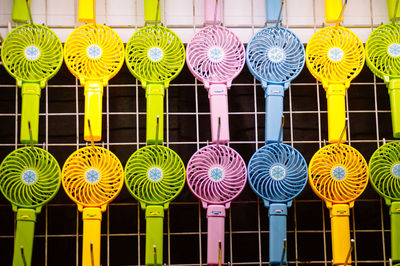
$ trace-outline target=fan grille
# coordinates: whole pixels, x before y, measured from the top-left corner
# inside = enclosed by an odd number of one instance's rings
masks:
[[[242,71],[245,61],[245,52],[243,44],[235,34],[227,28],[219,26],[210,26],[204,28],[194,35],[194,36],[187,46],[187,56],[186,60],[190,70],[199,80],[209,82],[224,83],[232,80]]]
[[[248,176],[249,182],[252,188],[258,196],[270,202],[286,202],[291,200],[301,193],[307,182],[307,165],[305,160],[301,154],[294,148],[285,144],[274,143],[263,146],[254,153],[248,165]]]
[[[3,194],[11,203],[20,207],[30,208],[40,206],[45,204],[55,196],[59,188],[61,181],[61,173],[60,168],[56,160],[51,154],[44,150],[36,147],[23,147],[12,152],[4,159],[0,167],[0,188]]]
[[[382,146],[374,152],[370,160],[369,164],[370,176],[370,180],[375,190],[379,193],[384,197],[392,200],[399,201],[400,199],[400,144],[397,142],[391,142]]]
[[[369,173],[367,164],[363,156],[357,150],[350,146],[343,144],[332,144],[324,147],[317,151],[312,158],[309,167],[309,181],[312,188],[319,197],[327,201],[334,203],[348,203],[353,201],[360,196],[367,186]]]
[[[296,35],[291,31],[281,27],[267,27],[255,34],[250,41],[247,47],[246,59],[247,65],[251,72],[258,80],[273,83],[283,83],[291,81],[300,73],[304,66],[305,56],[304,46]]]
[[[400,78],[400,24],[396,23],[390,23],[381,26],[374,30],[369,37],[366,44],[366,53],[367,65],[375,75],[382,79],[386,76],[389,76],[391,78]]]
[[[309,70],[315,78],[322,82],[336,82],[334,83],[350,81],[356,77],[362,69],[365,61],[364,48],[363,44],[359,38],[351,31],[342,27],[330,26],[332,27],[326,27],[316,32],[311,38],[306,48],[306,63]]]
[[[229,147],[222,145],[208,145],[198,150],[191,158],[187,166],[187,181],[190,189],[196,197],[205,202],[213,204],[223,204],[231,201],[238,196],[243,189],[246,183],[246,166],[244,161],[242,158],[236,151]]]
[[[129,159],[125,168],[126,177],[125,182],[128,189],[133,196],[140,201],[149,204],[164,204],[174,199],[180,192],[183,188],[185,181],[185,167],[180,157],[173,150],[161,145],[150,145],[137,150]]]
[[[161,26],[147,26],[137,31],[130,39],[127,44],[126,51],[126,62],[132,74],[141,81],[152,82],[159,82],[170,81],[178,75],[182,69],[185,61],[185,51],[184,46],[178,35],[169,29]]]
[[[122,188],[123,184],[124,173],[122,165],[118,158],[110,151],[104,148],[95,146],[91,146],[82,148],[71,154],[64,164],[62,171],[62,183],[65,191],[70,198],[79,205],[86,207],[99,207],[112,201],[118,194]]]
[[[64,56],[65,62],[72,74],[81,79],[88,80],[108,80],[115,76],[122,66],[124,61],[124,46],[122,41],[115,31],[106,26],[98,24],[86,24],[75,29],[68,37],[64,46]]]
[[[34,24],[27,24],[18,27],[11,31],[4,40],[1,51],[1,55],[3,63],[6,69],[12,76],[18,80],[32,82],[46,81],[55,75],[61,66],[63,61],[62,54],[62,45],[55,33],[46,27]]]

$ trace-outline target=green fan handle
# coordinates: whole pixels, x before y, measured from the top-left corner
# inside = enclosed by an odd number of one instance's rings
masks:
[[[145,24],[148,25],[156,24],[160,24],[161,20],[160,4],[158,2],[161,0],[144,0],[144,14]],[[158,7],[158,11],[157,9]]]
[[[35,83],[23,82],[22,85],[22,103],[21,126],[21,132],[20,139],[21,143],[26,144],[30,144],[31,142],[28,122],[30,122],[32,133],[32,140],[34,144],[38,143],[38,138],[39,116],[39,110],[41,90],[39,83]]]
[[[162,206],[147,206],[146,211],[146,262],[145,260],[146,265],[154,265],[161,266],[163,259],[163,229],[164,207]]]
[[[157,144],[162,144],[163,140],[163,125],[164,95],[165,91],[164,89],[164,85],[160,84],[149,84],[146,89],[147,106],[146,129],[146,140],[147,144],[156,144],[156,137],[157,139]],[[157,115],[159,118],[159,124],[157,128]],[[158,128],[158,138],[156,132],[156,131]]]
[[[391,251],[393,264],[395,264],[400,263],[400,202],[393,202],[391,205],[390,211],[391,219]]]
[[[396,138],[400,138],[400,79],[393,79],[389,81],[389,86],[388,90],[390,98],[391,112],[392,121],[393,135]]]
[[[15,0],[13,1],[12,14],[12,20],[17,23],[29,23],[30,21],[29,9],[28,2],[25,0]]]
[[[17,210],[17,225],[14,248],[13,266],[31,266],[32,250],[34,237],[34,233],[36,218],[36,213],[34,209],[24,209],[22,208]]]
[[[84,130],[84,141],[92,141],[92,137],[90,133],[88,122],[90,119],[90,124],[93,137],[93,141],[100,141],[102,137],[102,106],[103,86],[103,82],[93,81],[86,81],[84,90],[85,100]]]

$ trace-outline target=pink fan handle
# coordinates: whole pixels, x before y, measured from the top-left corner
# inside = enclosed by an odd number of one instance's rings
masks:
[[[220,25],[221,23],[221,4],[222,0],[218,0],[218,1],[217,10],[216,7],[216,2],[217,0],[205,0],[204,3],[204,24],[207,25]],[[215,13],[216,9],[217,11],[216,17],[215,18]]]
[[[221,265],[224,265],[224,241],[225,233],[224,235],[225,229],[225,205],[209,205],[207,211],[208,226],[207,241],[207,265],[219,265],[219,257],[220,259],[219,250],[219,243],[221,243]]]
[[[218,141],[218,132],[219,118],[220,120],[220,124],[219,143],[224,144],[228,143],[230,139],[229,130],[228,105],[227,88],[226,84],[211,84],[209,89],[208,94],[210,105],[211,130],[212,136],[212,143],[216,144]]]

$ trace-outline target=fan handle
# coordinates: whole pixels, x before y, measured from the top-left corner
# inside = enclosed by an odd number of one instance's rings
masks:
[[[287,205],[280,203],[273,203],[269,205],[269,256],[270,264],[280,264],[282,259],[282,249],[284,241],[287,237]],[[286,265],[287,256],[286,251],[283,258],[283,265]]]
[[[205,0],[204,3],[204,24],[207,25],[220,25],[221,23],[221,4],[222,0]],[[216,16],[215,14],[216,11]]]
[[[351,247],[350,242],[350,228],[349,221],[350,209],[348,204],[333,204],[331,208],[327,207],[330,209],[331,225],[332,247],[333,265],[344,265],[347,257],[349,254],[347,265],[351,265],[351,254],[348,253]]]
[[[34,144],[38,143],[38,138],[39,116],[39,109],[41,92],[40,83],[31,83],[23,82],[22,87],[21,94],[22,92],[22,102],[21,125],[21,132],[20,139],[21,143],[26,144],[30,144],[31,142],[30,134],[29,129],[29,122],[30,122],[32,134],[32,141]]]
[[[212,136],[212,143],[215,144],[219,141],[220,145],[221,144],[225,144],[229,142],[230,138],[229,129],[228,106],[227,88],[226,84],[210,84],[210,87],[208,91],[208,94],[210,106],[211,130]],[[219,140],[218,139],[218,129],[220,126]]]
[[[391,248],[392,260],[394,264],[400,263],[400,202],[392,202],[390,209],[391,223]]]
[[[93,139],[95,141],[100,141],[102,137],[102,105],[103,87],[103,83],[98,81],[86,81],[84,86],[85,104],[84,129],[84,141],[92,141],[92,138],[89,129],[88,120],[90,120]]]
[[[34,237],[34,233],[36,218],[36,213],[34,209],[27,209],[21,208],[17,210],[17,226],[14,247],[13,266],[18,266],[31,265],[32,251]],[[22,252],[22,247],[23,249],[23,255]]]
[[[345,106],[345,102],[346,86],[343,84],[329,84],[326,93],[327,100],[328,118],[328,137],[329,143],[338,143],[341,135],[345,126],[346,116]],[[341,143],[346,142],[346,133],[345,131],[341,139]]]
[[[340,19],[339,17],[341,12],[342,8],[343,0],[325,0],[325,19],[326,23],[335,23],[338,21],[338,17],[339,18],[339,22],[342,21],[343,17],[341,15]]]
[[[270,143],[282,142],[283,134],[280,134],[282,123],[283,107],[284,87],[281,85],[268,85],[265,91],[266,106],[265,127],[265,141],[267,144]]]
[[[102,214],[100,208],[92,208],[88,207],[83,209],[82,220],[83,218],[83,232],[82,255],[82,266],[100,266],[100,256],[101,234],[101,226]]]
[[[147,206],[145,216],[146,214],[146,252],[145,261],[146,265],[154,265],[161,266],[163,259],[163,230],[164,206]]]
[[[207,209],[208,230],[207,233],[207,265],[224,265],[224,251],[225,223],[225,219],[226,213],[224,205],[209,205]],[[221,247],[221,258],[219,257],[220,252],[218,251]],[[218,263],[221,262],[221,264]]]
[[[148,84],[146,88],[146,97],[147,101],[146,110],[146,140],[147,144],[158,144],[162,144],[163,140],[163,132],[164,126],[163,128],[164,112],[164,96],[165,90],[163,84]],[[157,119],[159,124],[157,125]],[[157,136],[157,130],[159,131]],[[156,137],[158,142],[156,143]]]
[[[392,122],[393,136],[396,138],[400,138],[400,79],[392,79],[391,81],[390,79],[388,91],[390,97],[391,113]]]

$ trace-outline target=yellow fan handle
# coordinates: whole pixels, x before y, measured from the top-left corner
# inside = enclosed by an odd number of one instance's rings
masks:
[[[78,14],[78,18],[79,22],[86,23],[95,23],[95,0],[79,0]]]
[[[326,23],[335,23],[337,22],[341,12],[342,6],[342,1],[344,0],[325,0],[325,19]],[[343,17],[342,16],[339,20],[339,22],[342,21]]]
[[[83,221],[83,231],[82,262],[82,266],[100,266],[100,254],[101,232],[101,223],[102,217],[101,208],[96,208],[88,207],[83,209],[83,215],[82,213]]]
[[[90,119],[91,128],[93,136],[93,141],[100,141],[102,137],[102,106],[103,86],[103,82],[93,81],[86,81],[84,86],[85,104],[84,129],[84,137],[85,141],[92,141],[91,137],[88,124],[88,119]]]
[[[329,210],[330,208],[331,227],[332,245],[333,265],[344,265],[349,252],[351,246],[350,241],[350,226],[349,224],[350,208],[349,204],[334,204],[330,207],[327,203]],[[351,256],[348,257],[347,265],[351,265]]]
[[[345,110],[345,102],[346,86],[343,84],[328,84],[326,92],[327,101],[328,119],[328,135],[329,143],[335,143],[339,142],[340,136],[345,126],[346,113]],[[346,131],[341,140],[342,143],[346,141]]]

